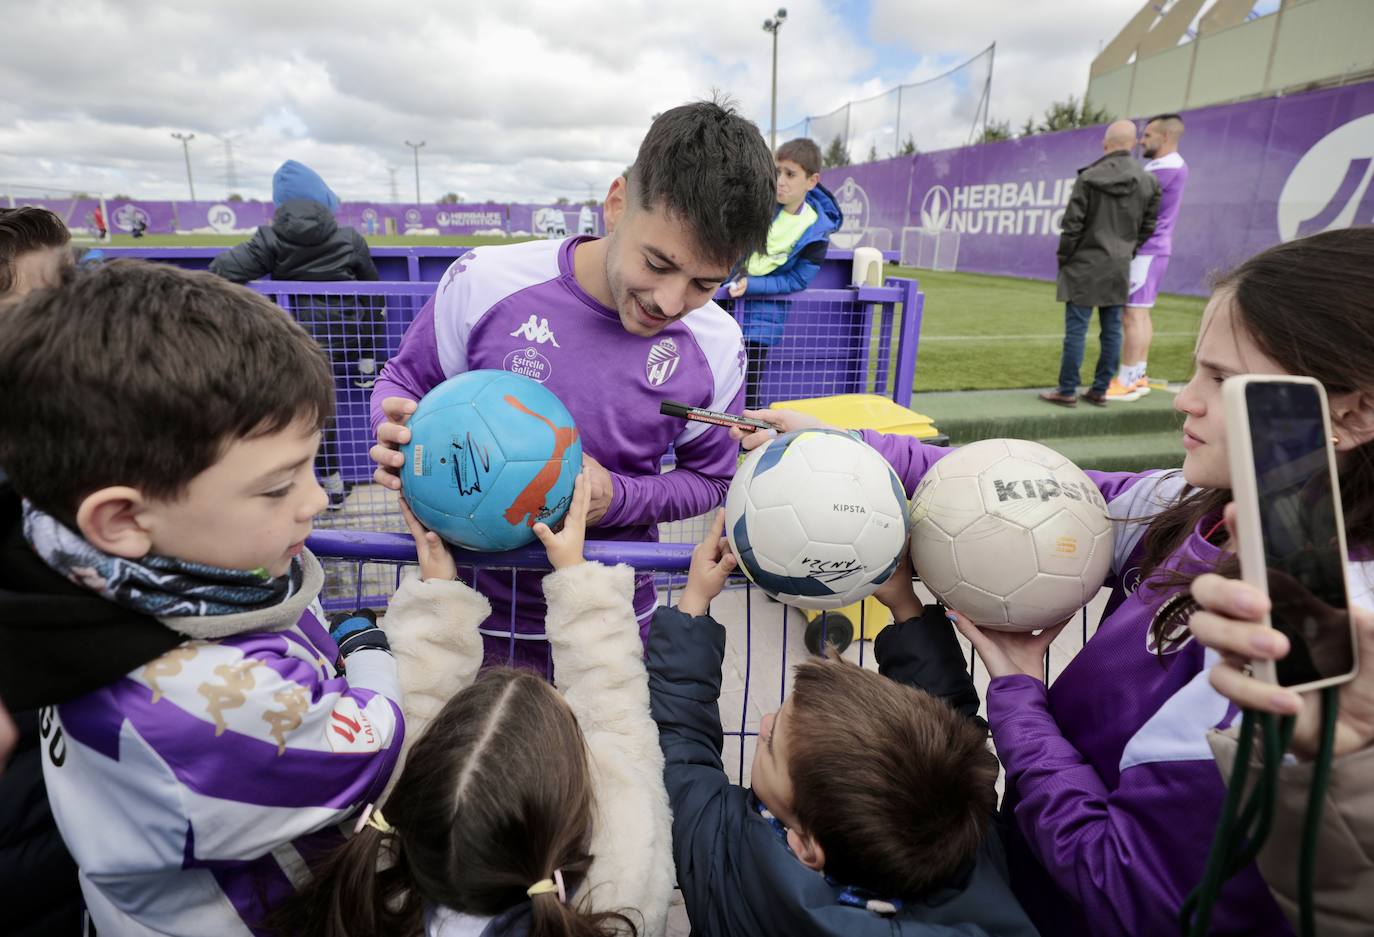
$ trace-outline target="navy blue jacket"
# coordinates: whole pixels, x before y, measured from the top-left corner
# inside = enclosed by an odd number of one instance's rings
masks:
[[[1031,937],[1037,933],[1007,886],[1000,840],[990,832],[967,879],[907,903],[893,918],[837,902],[842,889],[802,864],[753,806],[751,792],[728,782],[721,759],[723,736],[718,705],[726,630],[710,616],[690,617],[676,609],[658,608],[650,633],[648,660],[651,705],[665,759],[665,781],[673,812],[673,849],[679,883],[695,937],[814,935],[940,937],[947,935],[1001,935]],[[918,619],[885,628],[874,644],[880,671],[894,679],[926,689],[971,716],[979,704],[954,634],[940,611],[941,623]]]
[[[748,277],[744,298],[743,327],[746,341],[772,346],[780,340],[789,305],[779,302],[756,302],[753,297],[798,292],[807,288],[818,272],[826,255],[829,235],[841,226],[843,216],[832,194],[823,185],[819,184],[807,193],[806,202],[817,212],[817,218],[798,240],[784,263],[769,274]],[[779,205],[777,212],[784,210]]]

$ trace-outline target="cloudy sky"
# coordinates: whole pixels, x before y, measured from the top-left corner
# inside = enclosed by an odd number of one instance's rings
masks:
[[[238,191],[247,197],[268,197],[272,169],[287,157],[315,166],[343,198],[387,200],[394,166],[402,200],[413,199],[414,175],[406,140],[427,142],[420,155],[422,195],[427,202],[450,190],[469,200],[583,199],[603,194],[609,179],[629,163],[652,114],[719,88],[768,132],[770,39],[760,26],[777,5],[753,0],[700,0],[677,4],[639,0],[410,0],[404,3],[282,0],[115,0],[0,0],[6,38],[0,64],[0,186],[19,184],[147,197],[186,197],[185,167],[172,131],[195,133],[190,149],[198,196],[218,200],[226,195],[225,136],[232,137]],[[780,34],[778,125],[782,127],[904,83],[930,78],[997,42],[990,114],[1017,124],[1067,94],[1083,95],[1091,59],[1140,6],[1139,0],[784,0],[789,14]]]

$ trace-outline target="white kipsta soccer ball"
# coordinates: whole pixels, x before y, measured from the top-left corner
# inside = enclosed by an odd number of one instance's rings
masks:
[[[726,532],[741,569],[751,581],[781,602],[801,608],[831,611],[866,598],[891,575],[901,556],[906,537],[906,501],[901,483],[887,461],[875,450],[846,431],[811,429],[782,435],[755,449],[741,464],[731,484],[726,501]]]
[[[1098,592],[1110,568],[1114,537],[1103,497],[1096,485],[1066,457],[1036,442],[995,438],[960,447],[931,466],[914,493],[910,508],[912,561],[918,576],[941,601],[983,627],[1009,631],[1032,631],[1057,624],[1084,606]]]

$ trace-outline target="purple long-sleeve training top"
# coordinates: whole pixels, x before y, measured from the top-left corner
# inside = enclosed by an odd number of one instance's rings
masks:
[[[658,405],[667,399],[719,410],[738,410],[742,404],[745,357],[738,323],[712,301],[649,338],[625,331],[616,312],[591,297],[574,279],[573,252],[584,237],[475,248],[462,255],[443,276],[433,299],[423,307],[376,381],[371,400],[372,431],[382,422],[381,400],[395,395],[416,400],[445,379],[469,370],[502,369],[540,381],[560,398],[577,424],[584,450],[610,472],[613,485],[612,503],[592,535],[598,539],[654,541],[659,523],[700,515],[721,503],[737,463],[738,446],[723,428],[661,416]],[[479,575],[478,588],[493,602],[493,614],[483,629],[542,637],[544,610],[539,574]],[[635,610],[645,637],[656,599],[651,575],[637,578]],[[517,659],[538,666],[547,662],[545,642],[522,640],[517,644]],[[493,658],[507,655],[509,641],[491,640],[488,647]],[[660,464],[670,445],[675,453],[675,469],[661,473]]]
[[[1180,472],[1167,470],[1141,473],[1086,473],[1102,492],[1115,528],[1112,568],[1106,584],[1113,591],[1098,629],[1049,688],[1031,676],[1004,676],[991,680],[986,700],[993,740],[1007,774],[1006,802],[1015,821],[1008,844],[1015,892],[1043,934],[1141,935],[1178,933],[1178,909],[1201,878],[1225,792],[1205,736],[1209,729],[1231,725],[1237,710],[1209,684],[1207,671],[1217,658],[1185,633],[1161,653],[1151,640],[1151,622],[1182,590],[1154,589],[1139,576],[1144,534],[1151,517],[1178,500],[1186,488]],[[1213,934],[1287,935],[1292,931],[1253,863],[1225,885],[1212,918]],[[865,431],[864,437],[893,464],[910,495],[931,465],[950,450],[920,444],[913,439]],[[1197,529],[1164,564],[1165,569],[1206,569],[1216,565],[1222,553]],[[1367,605],[1373,564],[1353,564],[1352,580],[1362,584],[1355,599]]]

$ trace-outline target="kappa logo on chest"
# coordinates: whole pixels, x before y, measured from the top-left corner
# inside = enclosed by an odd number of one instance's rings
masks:
[[[646,360],[646,376],[650,386],[661,386],[673,376],[680,363],[681,359],[676,342],[670,338],[663,338],[651,347]]]
[[[535,314],[531,314],[528,320],[516,328],[509,336],[514,337],[523,337],[526,341],[535,342],[539,344],[551,343],[556,349],[561,347],[557,341],[552,330],[549,325],[547,318],[539,318]]]

